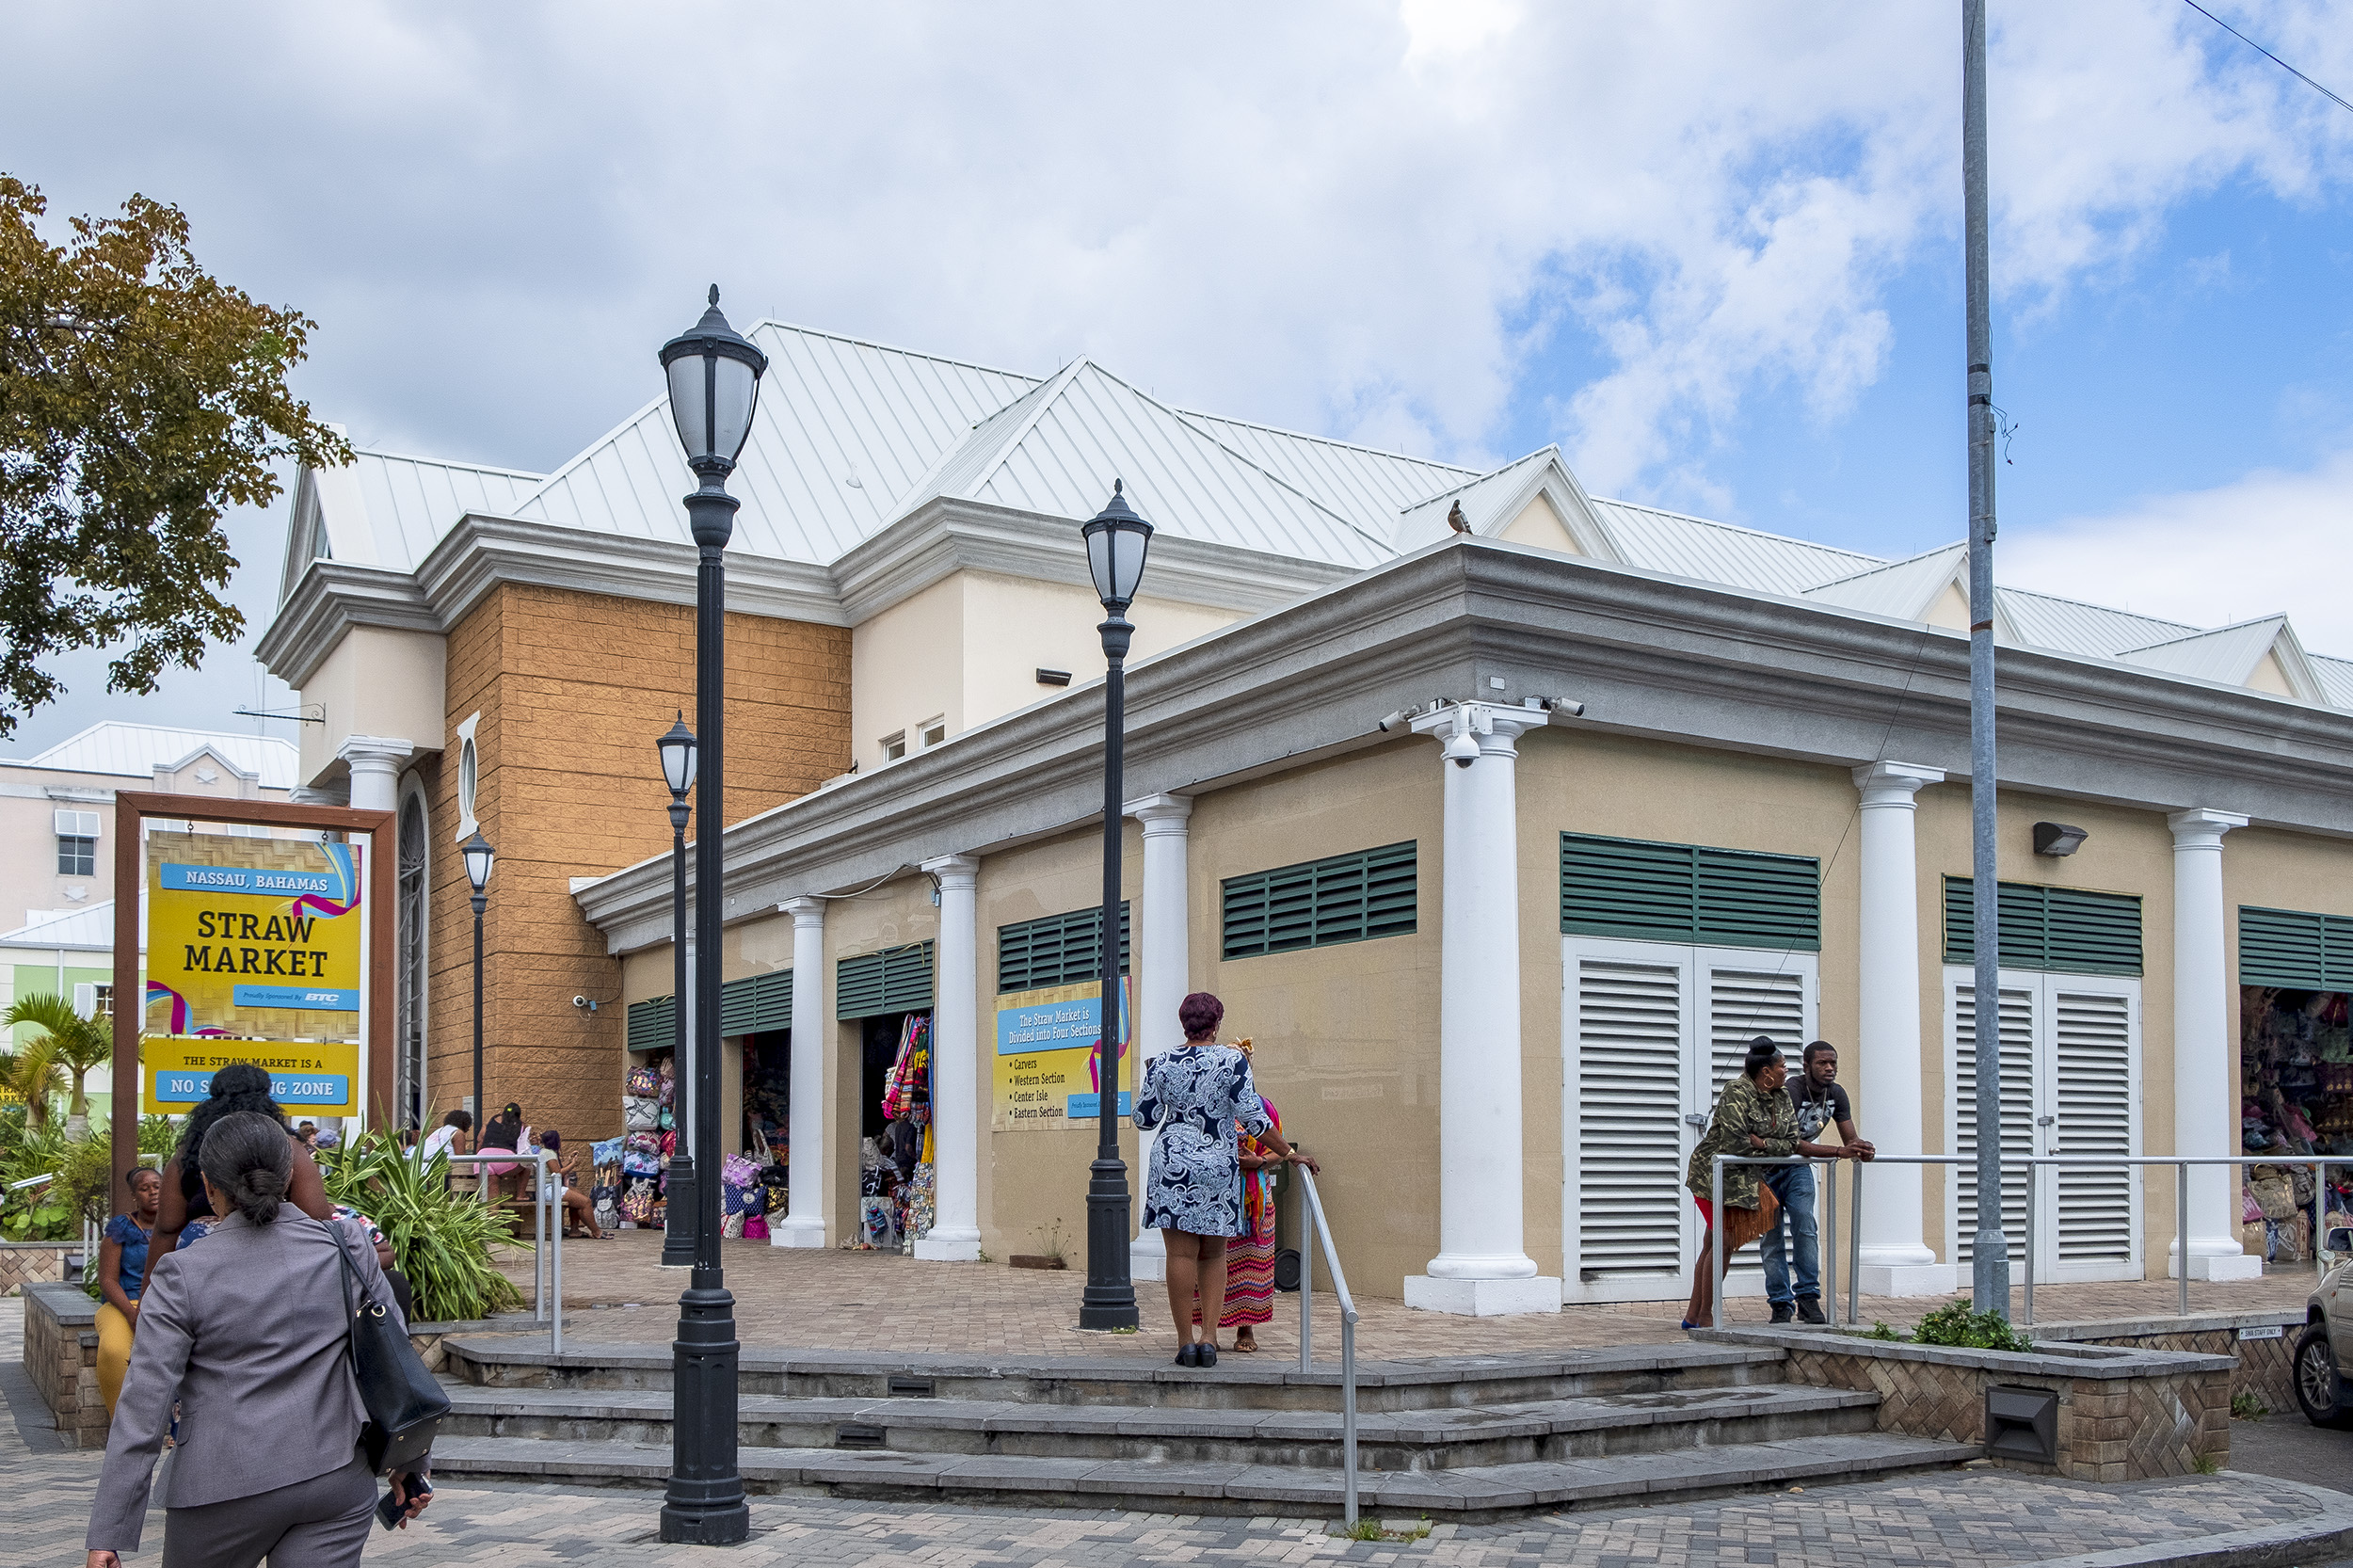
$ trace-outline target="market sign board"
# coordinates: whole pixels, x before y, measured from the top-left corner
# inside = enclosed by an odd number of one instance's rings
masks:
[[[1099,981],[1006,993],[998,997],[992,1127],[1000,1130],[1048,1129],[1096,1122],[1099,1114],[1101,991]],[[1132,1068],[1127,1043],[1132,1031],[1130,980],[1123,978],[1119,992],[1121,1072],[1124,1081]],[[1117,1112],[1123,1119],[1130,1113],[1131,1085],[1120,1091]]]
[[[152,832],[147,838],[147,968],[143,1016],[142,1103],[149,1112],[184,1111],[208,1095],[211,1072],[234,1061],[254,1061],[272,1071],[280,1106],[337,1115],[360,1112],[359,1064],[363,963],[363,850],[356,844],[186,832]]]

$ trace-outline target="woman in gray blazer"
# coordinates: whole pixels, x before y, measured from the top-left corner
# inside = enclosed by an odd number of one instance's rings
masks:
[[[351,1302],[338,1252],[338,1234],[365,1291],[395,1316],[399,1311],[365,1235],[311,1219],[286,1199],[294,1167],[293,1146],[280,1121],[247,1111],[222,1117],[206,1132],[200,1157],[200,1175],[216,1213],[226,1216],[200,1243],[154,1259],[142,1299],[140,1330],[118,1403],[86,1544],[89,1568],[120,1568],[118,1554],[138,1548],[156,1459],[178,1401],[178,1440],[165,1485],[166,1560],[174,1568],[252,1568],[264,1558],[322,1568],[359,1563],[376,1499],[374,1480],[357,1448],[364,1415],[350,1363]],[[412,1518],[429,1499],[421,1496],[406,1512]]]

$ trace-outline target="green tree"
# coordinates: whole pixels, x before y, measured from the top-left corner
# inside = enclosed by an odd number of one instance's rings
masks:
[[[56,1044],[52,1036],[42,1035],[16,1047],[0,1038],[0,1086],[23,1105],[27,1135],[42,1133],[49,1126],[51,1099],[65,1087],[65,1073],[57,1059]]]
[[[108,666],[108,690],[149,694],[168,665],[197,666],[210,644],[237,638],[245,617],[223,595],[235,565],[221,520],[231,504],[267,505],[280,491],[278,464],[337,465],[350,461],[349,448],[285,384],[314,324],[296,312],[269,308],[205,273],[189,249],[189,222],[179,209],[134,194],[117,218],[73,217],[69,244],[49,245],[35,228],[47,207],[39,188],[0,174],[0,738],[63,688],[39,663],[52,654],[90,647],[118,648]]]
[[[0,1030],[11,1030],[18,1025],[30,1025],[44,1032],[26,1046],[26,1051],[44,1050],[49,1062],[71,1080],[66,1134],[70,1141],[78,1141],[87,1135],[88,1108],[85,1082],[88,1072],[111,1059],[112,1036],[110,1025],[77,1014],[70,998],[60,993],[44,993],[23,998],[0,1015]],[[33,1096],[26,1095],[28,1109]]]

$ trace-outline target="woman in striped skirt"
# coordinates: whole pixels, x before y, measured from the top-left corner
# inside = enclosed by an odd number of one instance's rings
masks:
[[[1219,1327],[1237,1329],[1234,1350],[1244,1354],[1257,1350],[1253,1327],[1272,1320],[1276,1247],[1275,1177],[1286,1160],[1274,1152],[1276,1145],[1244,1130],[1240,1133],[1238,1151],[1243,1185],[1245,1232],[1226,1244],[1227,1284]],[[1276,1139],[1281,1137],[1281,1121],[1274,1107],[1261,1096],[1260,1100]],[[1252,1054],[1253,1042],[1246,1037],[1236,1044],[1247,1058]]]

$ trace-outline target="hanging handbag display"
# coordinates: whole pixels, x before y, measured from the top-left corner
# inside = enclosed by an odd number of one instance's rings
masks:
[[[429,1454],[435,1436],[452,1403],[415,1351],[405,1330],[395,1324],[384,1305],[368,1295],[339,1229],[330,1224],[328,1228],[350,1291],[344,1298],[351,1314],[349,1346],[352,1368],[366,1417],[360,1439],[372,1474],[411,1470]]]

